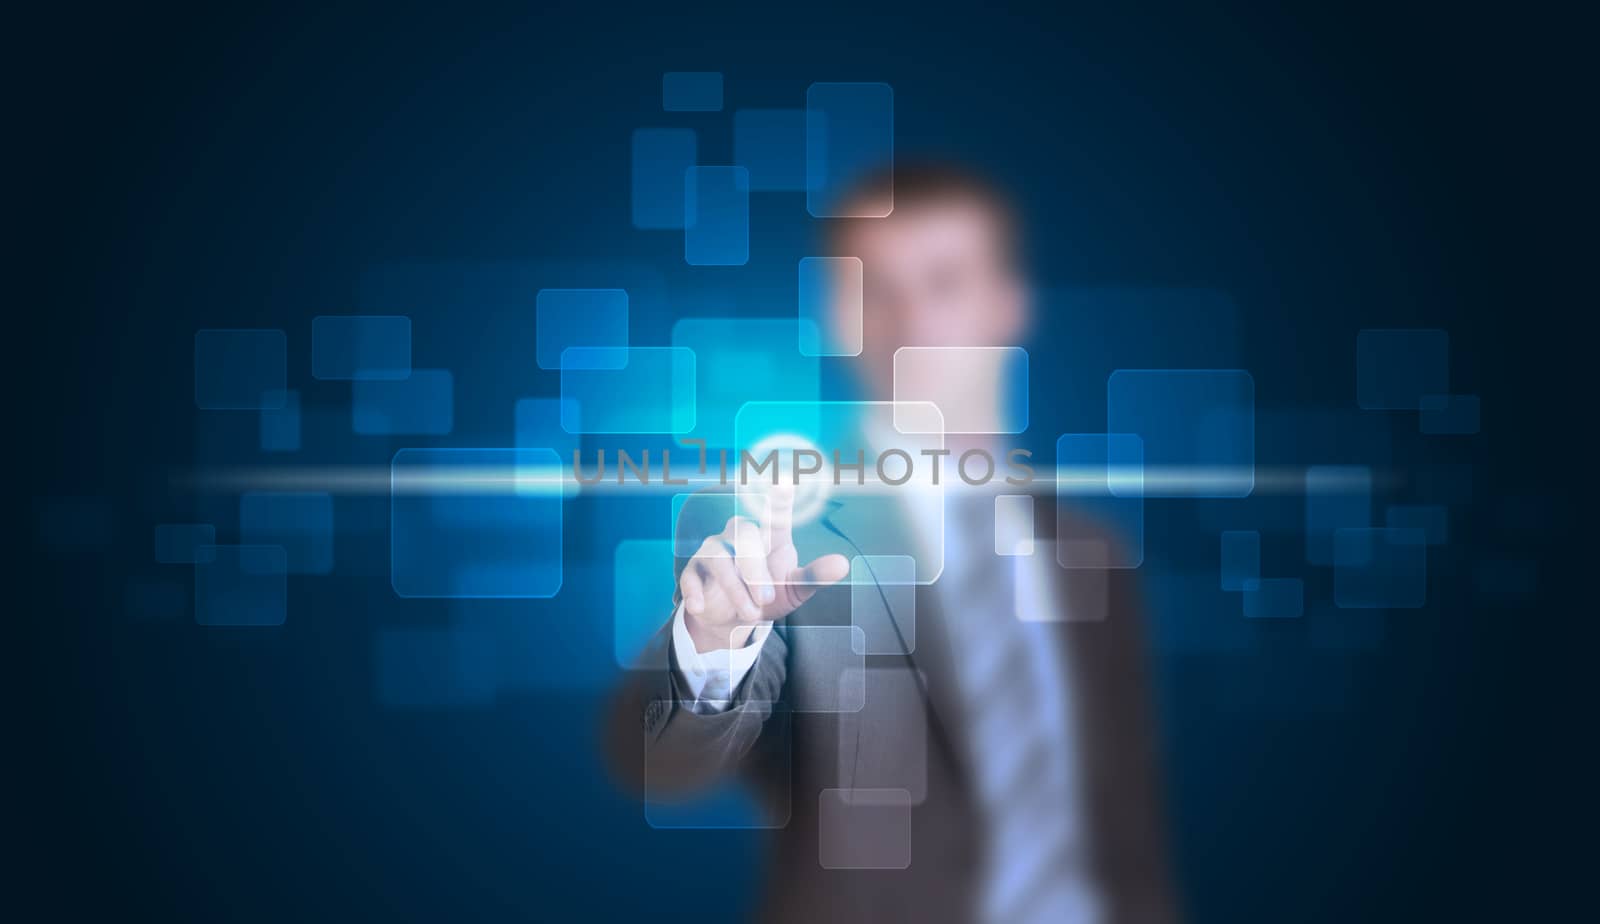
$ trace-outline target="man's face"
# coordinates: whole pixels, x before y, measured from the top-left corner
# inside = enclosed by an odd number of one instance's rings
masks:
[[[885,399],[893,393],[893,352],[901,346],[946,347],[1006,346],[1019,344],[1026,324],[1027,304],[1026,291],[1009,256],[998,217],[985,204],[971,199],[955,198],[898,209],[888,218],[856,221],[845,237],[845,253],[860,258],[864,267],[863,372]],[[845,323],[842,310],[834,323]]]

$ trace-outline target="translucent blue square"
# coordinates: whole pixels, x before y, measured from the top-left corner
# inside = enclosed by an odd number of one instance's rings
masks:
[[[301,448],[302,430],[301,397],[298,391],[288,389],[283,396],[282,406],[276,409],[265,409],[260,412],[259,427],[260,448],[266,452],[295,452]]]
[[[1449,531],[1448,527],[1449,515],[1448,508],[1442,505],[1396,505],[1388,507],[1386,514],[1385,525],[1390,528],[1409,529],[1418,529],[1422,531],[1427,545],[1440,547],[1448,542]]]
[[[666,434],[685,433],[695,428],[696,419],[696,356],[691,350],[675,347],[590,348],[573,346],[564,353],[561,367],[562,427],[570,433],[649,433]]]
[[[1366,466],[1311,466],[1305,472],[1305,523],[1306,557],[1309,564],[1331,566],[1335,560],[1333,537],[1336,530],[1366,528],[1372,526],[1372,472]]]
[[[165,564],[193,564],[210,560],[216,541],[216,531],[214,525],[208,524],[160,524],[155,527],[155,561]]]
[[[286,492],[245,492],[240,499],[240,529],[243,542],[250,545],[281,547],[285,550],[288,574],[329,574],[334,566],[334,521],[332,495],[321,492],[290,493]]]
[[[747,109],[734,112],[733,123],[735,162],[749,171],[751,191],[799,191],[806,188],[806,115],[804,109]]]
[[[858,356],[862,352],[864,332],[864,267],[859,257],[807,257],[800,260],[798,267],[798,286],[799,350],[805,356]]]
[[[695,166],[685,173],[685,261],[691,265],[714,266],[739,266],[748,263],[750,234],[749,213],[749,177],[746,168],[735,166]]]
[[[663,76],[663,110],[671,112],[714,112],[723,109],[723,74],[719,72],[665,72]]]
[[[1256,586],[1243,592],[1243,609],[1246,618],[1301,618],[1304,611],[1304,582],[1298,578],[1270,578],[1257,581]]]
[[[686,223],[685,200],[686,173],[697,161],[697,138],[694,131],[686,129],[649,128],[636,130],[632,137],[631,201],[633,225],[640,229],[683,229]]]
[[[695,358],[696,400],[694,427],[687,436],[705,440],[709,449],[736,448],[735,424],[739,410],[748,402],[816,402],[820,396],[820,364],[817,358],[804,356],[796,350],[797,321],[786,319],[684,318],[673,325],[672,346],[690,350]],[[816,414],[795,409],[803,433],[815,425]]]
[[[1143,492],[1138,488],[1142,477],[1142,444],[1137,434],[1063,434],[1057,440],[1055,477],[1057,504],[1056,562],[1066,569],[1128,569],[1140,567],[1144,559],[1144,519]]]
[[[273,626],[285,623],[287,607],[287,554],[283,548],[275,546],[222,545],[213,547],[211,560],[195,565],[195,619],[198,624],[212,626]]]
[[[282,330],[238,330],[204,329],[196,332],[194,343],[194,393],[196,405],[203,409],[257,409],[281,407],[287,379],[287,339]]]
[[[439,369],[416,369],[406,380],[356,380],[352,387],[352,424],[354,432],[360,435],[448,435],[454,427],[453,377],[450,371]]]
[[[1339,529],[1334,534],[1335,571],[1335,604],[1341,608],[1366,609],[1421,608],[1426,601],[1426,537],[1423,529],[1383,528],[1379,529]]]
[[[312,375],[319,380],[394,380],[407,378],[411,371],[412,345],[412,324],[409,316],[365,315],[361,316],[319,316],[312,320]]]
[[[1357,342],[1357,376],[1358,406],[1371,410],[1418,410],[1424,396],[1446,394],[1449,390],[1449,336],[1444,330],[1369,329],[1358,332]]]
[[[894,158],[894,99],[892,87],[884,83],[813,83],[806,92],[806,181],[808,213],[817,218],[856,217],[885,217],[892,209],[892,195],[881,203],[847,202],[847,197],[871,172],[892,169]]]
[[[1419,431],[1427,435],[1471,435],[1480,431],[1481,404],[1479,397],[1475,395],[1426,395],[1420,399]]]
[[[666,669],[666,663],[644,665],[639,661],[648,644],[673,616],[675,586],[673,541],[665,539],[629,539],[618,543],[614,551],[612,564],[613,606],[613,654],[617,665],[623,669],[653,668]]]
[[[1254,382],[1245,370],[1117,370],[1107,379],[1107,419],[1110,432],[1137,434],[1144,440],[1144,495],[1150,497],[1245,497],[1254,488],[1255,431]]]
[[[388,628],[381,630],[375,640],[375,684],[377,701],[386,706],[409,707],[486,705],[494,701],[498,669],[492,641],[487,634],[451,627],[422,629]]]
[[[620,289],[540,289],[536,299],[535,354],[539,369],[560,370],[564,351],[570,347],[616,347],[625,349],[629,344],[629,303],[627,291]],[[625,357],[627,354],[591,353],[574,355],[600,360],[612,356]]]
[[[1260,532],[1253,531],[1225,531],[1221,533],[1221,590],[1240,592],[1255,589],[1260,580],[1260,555],[1261,549]]]
[[[563,464],[550,449],[494,449],[401,449],[391,463],[391,584],[400,597],[480,597],[545,598],[557,594],[562,584],[562,498],[560,490],[523,490],[518,481],[529,473]]]

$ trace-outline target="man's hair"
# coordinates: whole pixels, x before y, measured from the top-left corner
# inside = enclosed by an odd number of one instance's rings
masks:
[[[1011,193],[988,177],[972,169],[948,161],[912,161],[886,166],[867,173],[841,196],[841,204],[862,203],[887,199],[892,201],[894,214],[911,211],[921,206],[969,201],[987,211],[995,222],[1002,258],[1017,264],[1022,262],[1021,218]],[[830,253],[844,256],[845,239],[856,226],[882,220],[875,218],[846,218],[831,222],[827,233]]]

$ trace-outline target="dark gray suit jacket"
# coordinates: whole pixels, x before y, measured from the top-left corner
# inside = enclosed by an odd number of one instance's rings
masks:
[[[915,639],[911,654],[853,655],[847,629],[817,630],[812,627],[850,627],[852,620],[851,587],[827,587],[775,627],[726,712],[700,716],[682,704],[692,699],[672,663],[670,619],[653,641],[641,671],[631,672],[614,700],[606,737],[615,771],[628,787],[658,801],[693,792],[736,773],[755,789],[778,829],[760,918],[769,921],[969,921],[975,918],[981,840],[961,736],[963,723],[937,597],[930,587],[915,588]],[[1104,579],[1082,580],[1059,568],[1058,598],[1072,611],[1102,610],[1105,620],[1053,623],[1048,629],[1062,647],[1067,688],[1061,691],[1072,711],[1084,809],[1089,813],[1090,874],[1111,922],[1177,921],[1178,907],[1170,875],[1142,628],[1132,571],[1094,572]],[[905,869],[827,869],[819,861],[823,807],[824,789],[900,789],[910,793],[910,864]],[[820,521],[795,529],[795,540],[802,562],[830,552],[854,556],[852,505],[836,502]],[[679,521],[678,550],[689,550],[724,527],[721,518],[693,515],[690,504]],[[867,627],[878,651],[883,638],[913,638],[905,616],[886,606],[888,624]],[[1040,537],[1053,537],[1054,522],[1042,522]],[[858,706],[859,711],[806,711]]]

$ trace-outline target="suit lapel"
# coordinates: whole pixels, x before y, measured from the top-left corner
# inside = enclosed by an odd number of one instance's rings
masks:
[[[965,767],[958,730],[961,726],[949,648],[938,594],[933,586],[916,585],[912,593],[884,592],[878,598],[883,607],[863,607],[863,620],[883,619],[880,614],[886,611],[889,617],[884,623],[863,625],[863,631],[875,632],[874,639],[899,639],[898,654],[870,656],[867,663],[881,667],[899,666],[914,673],[917,686],[929,712],[930,729],[941,742],[956,767]],[[836,538],[829,551],[836,551],[852,559],[864,554],[856,536],[877,536],[874,548],[916,549],[902,515],[895,514],[892,523],[886,521],[883,505],[833,501],[821,525]],[[891,543],[883,543],[888,529],[897,538]],[[852,752],[842,764],[847,767],[854,765]],[[877,594],[886,589],[873,582],[872,590]],[[856,742],[846,741],[847,750],[859,746]],[[869,698],[867,710],[873,709]]]

